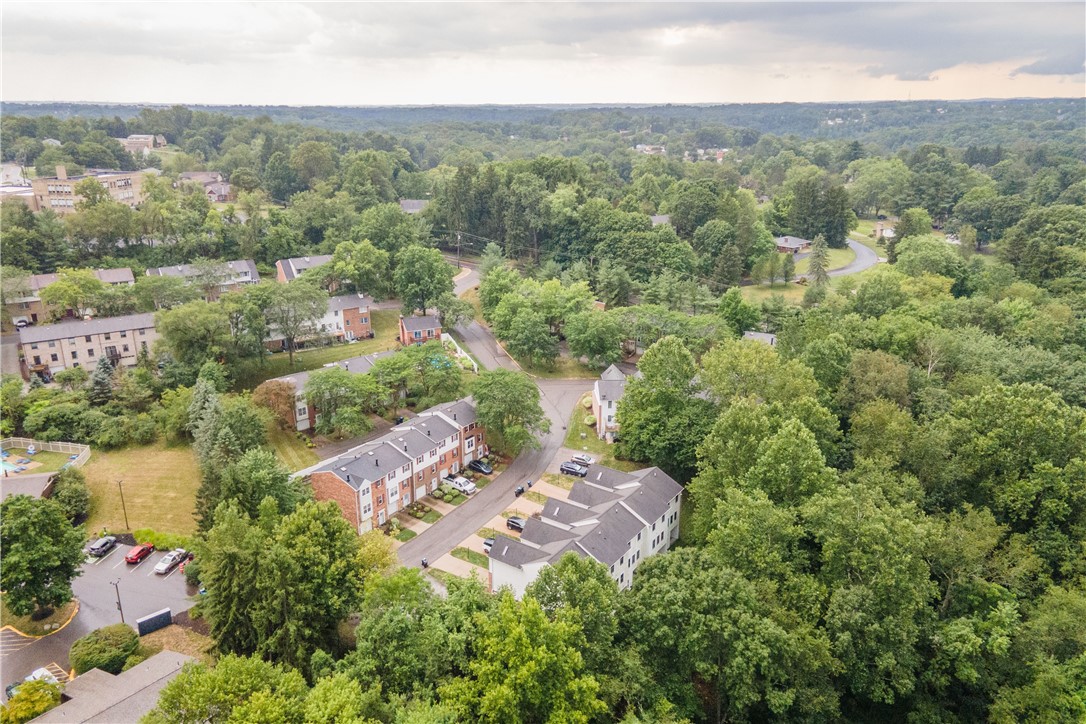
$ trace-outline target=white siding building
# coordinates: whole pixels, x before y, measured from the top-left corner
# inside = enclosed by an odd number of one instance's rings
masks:
[[[492,591],[507,586],[519,600],[544,566],[554,563],[567,552],[591,558],[605,565],[620,588],[629,588],[636,570],[645,558],[667,550],[677,537],[682,487],[660,469],[653,467],[630,473],[626,473],[593,464],[587,477],[575,483],[567,500],[548,500],[539,518],[528,519],[520,540],[499,536],[490,552],[489,567]]]

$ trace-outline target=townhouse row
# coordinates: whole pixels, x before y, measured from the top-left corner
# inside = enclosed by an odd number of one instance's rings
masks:
[[[343,454],[298,472],[294,476],[308,479],[318,501],[335,501],[345,517],[360,534],[384,525],[392,515],[436,489],[446,476],[457,473],[470,462],[487,454],[485,431],[477,419],[474,404],[467,398],[430,408],[376,439],[354,448]]]

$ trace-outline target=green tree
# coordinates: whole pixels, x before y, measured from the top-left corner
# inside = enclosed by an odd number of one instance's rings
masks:
[[[336,278],[349,281],[355,292],[368,293],[379,300],[389,293],[390,256],[387,252],[376,248],[367,239],[360,242],[345,241],[337,245],[331,261],[333,272]]]
[[[731,288],[721,298],[717,311],[718,315],[724,319],[735,336],[741,336],[743,332],[754,328],[758,321],[760,316],[757,309],[743,300],[741,291],[737,288]]]
[[[200,575],[207,592],[202,604],[204,614],[210,626],[210,632],[221,652],[246,655],[255,652],[260,639],[250,613],[256,605],[257,581],[263,559],[266,532],[252,524],[236,502],[227,502],[220,506],[214,515],[214,525],[198,545]],[[272,510],[278,510],[278,505],[271,502]]]
[[[4,705],[0,717],[0,721],[4,724],[20,724],[31,721],[59,704],[61,700],[61,686],[44,680],[35,680],[19,684],[18,691]]]
[[[289,364],[293,367],[294,352],[298,341],[316,333],[317,324],[328,309],[328,296],[322,289],[303,283],[274,285],[270,290],[268,306],[264,308],[268,324],[275,335],[281,338],[288,352]]]
[[[425,312],[442,297],[453,292],[453,269],[445,260],[440,251],[419,246],[410,246],[402,251],[397,257],[397,263],[394,279],[397,294],[402,301],[404,313],[410,314],[417,310]]]
[[[51,498],[60,505],[69,520],[75,521],[86,515],[89,510],[90,502],[90,495],[85,476],[80,468],[70,466],[63,469],[57,476]]]
[[[474,383],[473,392],[478,417],[494,446],[505,453],[515,456],[525,449],[539,447],[537,436],[549,432],[551,423],[540,406],[540,391],[527,375],[503,369],[483,371]]]
[[[635,289],[634,283],[625,266],[609,259],[602,259],[597,270],[595,289],[598,297],[609,308],[627,306]]]
[[[15,614],[21,616],[63,605],[72,599],[71,581],[81,573],[80,567],[84,561],[82,528],[72,527],[58,502],[47,499],[34,499],[24,495],[13,495],[4,500],[0,508],[0,540],[4,553],[4,564],[0,573],[0,584],[5,592],[5,606]]]
[[[189,284],[182,277],[162,276],[139,276],[133,287],[139,309],[146,311],[153,311],[157,309],[167,309],[193,301],[199,296],[198,290]]]
[[[498,267],[491,271],[482,282],[479,288],[479,294],[483,315],[486,320],[492,322],[495,310],[504,298],[515,291],[519,287],[523,280],[518,271],[504,267]]]
[[[40,294],[43,304],[56,308],[61,315],[67,310],[71,309],[77,317],[82,318],[90,314],[96,300],[106,288],[91,269],[71,269],[65,268],[58,270],[58,279],[41,290]]]
[[[783,281],[787,284],[794,278],[795,272],[795,260],[793,255],[787,253],[781,262],[780,274]]]
[[[70,662],[77,675],[96,668],[111,674],[119,674],[130,656],[135,652],[139,644],[139,637],[134,629],[123,623],[99,628],[74,642],[69,653]]]
[[[298,479],[292,479],[290,471],[280,462],[273,452],[264,448],[254,448],[247,451],[237,460],[224,469],[220,486],[221,501],[235,502],[241,511],[254,518],[258,515],[261,502],[268,498],[274,499],[278,506],[279,514],[288,514],[309,497],[309,491]]]
[[[290,166],[301,183],[305,184],[312,188],[319,182],[329,177],[335,172],[336,164],[336,152],[330,144],[316,141],[304,141],[293,149],[290,156]]]
[[[305,393],[307,401],[317,412],[316,428],[319,433],[346,436],[360,435],[373,428],[368,416],[385,408],[389,403],[389,390],[381,385],[373,375],[353,374],[338,366],[312,372],[305,384]]]
[[[480,618],[475,643],[475,655],[469,665],[467,675],[452,680],[439,688],[442,701],[456,709],[461,718],[481,722],[528,722],[537,721],[588,722],[607,711],[605,704],[597,698],[599,686],[593,677],[584,673],[583,657],[577,648],[579,633],[574,625],[562,620],[548,621],[539,603],[530,597],[518,604],[509,593],[501,595],[495,615]]]
[[[494,270],[502,267],[506,264],[505,254],[501,246],[494,242],[488,242],[478,262],[478,271],[480,279],[485,281],[488,274]]]
[[[197,370],[208,359],[220,359],[226,356],[231,348],[230,323],[223,305],[194,301],[180,306],[159,311],[156,315],[156,327],[161,339],[160,343],[176,362]]]
[[[828,251],[823,235],[817,235],[813,241],[808,262],[808,273],[807,275],[815,286],[823,286],[827,284],[829,280],[828,271]]]
[[[505,318],[501,323],[495,322],[495,334],[503,341],[510,354],[527,362],[534,366],[552,366],[559,355],[558,340],[553,334],[544,314],[537,309],[527,306],[523,306],[511,316],[502,314]],[[495,313],[496,317],[502,313],[500,309]]]
[[[602,369],[618,361],[621,357],[621,344],[624,332],[615,316],[599,310],[593,310],[573,315],[565,326],[565,334],[572,356],[586,358],[590,364]]]
[[[902,213],[900,220],[894,227],[894,236],[886,240],[888,262],[893,263],[897,260],[896,247],[903,239],[911,237],[931,234],[933,225],[932,218],[924,208],[909,208]]]
[[[457,297],[451,293],[442,296],[434,303],[443,329],[451,330],[474,319],[475,309],[471,303]]]

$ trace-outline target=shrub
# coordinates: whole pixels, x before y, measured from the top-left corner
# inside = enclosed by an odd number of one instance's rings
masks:
[[[140,640],[135,630],[124,624],[115,624],[94,631],[73,643],[69,655],[70,662],[77,675],[96,668],[115,675],[121,672],[127,660],[137,649]]]
[[[171,550],[175,548],[184,548],[187,550],[192,550],[193,544],[192,540],[186,536],[164,533],[160,533],[148,528],[134,530],[133,535],[138,543],[151,543],[159,550]]]
[[[83,472],[79,469],[74,467],[67,467],[58,474],[52,497],[61,507],[69,520],[75,520],[85,515],[89,509],[90,495]]]
[[[597,421],[595,415],[589,415],[584,418],[583,423],[587,426],[594,426]]]
[[[593,409],[592,408],[593,401],[591,397],[587,397],[583,400],[582,405],[587,410]]]
[[[430,494],[435,498],[441,501],[444,497],[444,493],[441,489],[437,489]]]
[[[22,724],[37,717],[56,706],[60,703],[61,693],[61,686],[41,680],[35,680],[20,685],[16,694],[7,701],[3,708],[1,721],[5,724]]]

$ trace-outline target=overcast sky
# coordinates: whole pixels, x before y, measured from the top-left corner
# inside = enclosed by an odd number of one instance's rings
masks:
[[[87,3],[11,2],[2,2],[2,92],[4,100],[317,105],[646,102],[750,102],[1005,97],[1083,97],[1086,93],[1086,3],[637,3],[261,3],[195,2]]]

